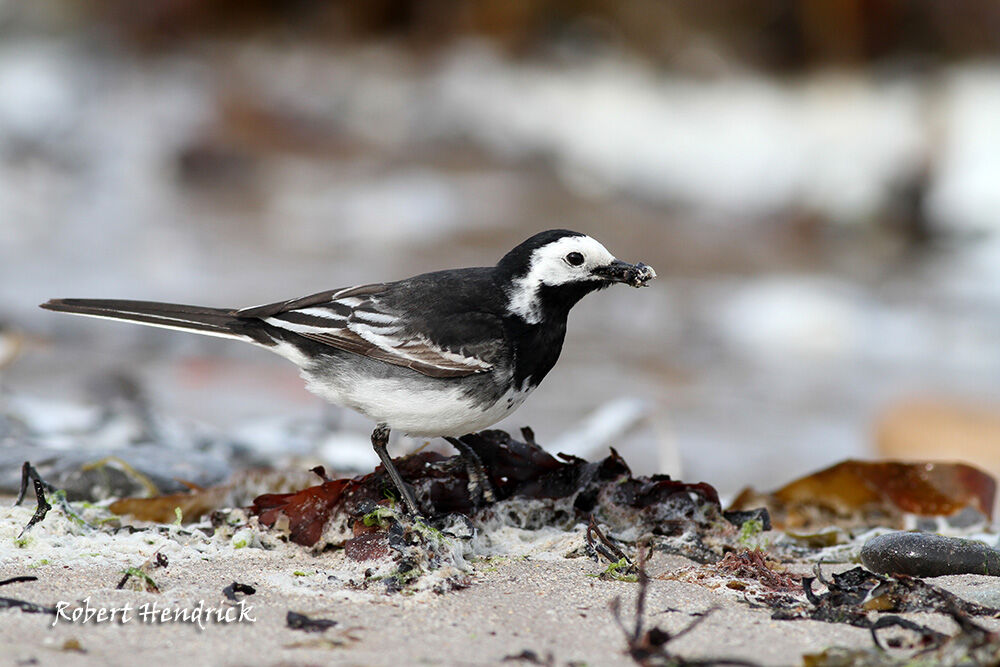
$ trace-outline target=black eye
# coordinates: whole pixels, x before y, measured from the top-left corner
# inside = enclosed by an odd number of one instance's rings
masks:
[[[574,251],[566,255],[565,260],[571,265],[575,266],[579,266],[583,264],[585,259],[583,255],[579,252]]]

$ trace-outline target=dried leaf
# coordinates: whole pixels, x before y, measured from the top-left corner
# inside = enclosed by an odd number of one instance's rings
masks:
[[[177,507],[181,510],[183,523],[193,522],[217,508],[221,505],[231,490],[231,485],[224,485],[183,493],[177,493],[148,498],[127,498],[116,501],[109,506],[110,511],[119,515],[131,515],[140,520],[162,523],[170,523],[175,520]]]
[[[996,483],[991,476],[971,466],[958,463],[927,463],[871,462],[848,460],[794,481],[771,494],[761,494],[749,489],[742,491],[730,509],[742,509],[762,505],[767,506],[776,527],[780,529],[815,529],[832,524],[844,527],[883,525],[902,527],[903,515],[948,516],[970,507],[991,519]]]

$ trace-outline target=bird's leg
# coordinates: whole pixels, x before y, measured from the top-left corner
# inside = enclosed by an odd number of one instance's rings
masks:
[[[378,424],[372,433],[371,440],[373,448],[400,494],[408,513],[416,519],[421,516],[417,508],[416,502],[410,487],[405,482],[391,460],[387,450],[390,430],[386,424]]]
[[[496,496],[485,467],[477,453],[468,445],[457,438],[451,437],[444,438],[457,450],[465,463],[469,479],[469,490],[474,499],[481,497],[488,503],[495,502]]]

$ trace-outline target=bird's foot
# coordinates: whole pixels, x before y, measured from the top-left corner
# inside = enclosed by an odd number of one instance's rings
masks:
[[[390,430],[385,424],[379,424],[372,433],[371,439],[373,448],[380,459],[384,468],[389,475],[401,498],[407,512],[415,520],[424,520],[420,512],[411,486],[405,482],[395,466],[387,450]]]

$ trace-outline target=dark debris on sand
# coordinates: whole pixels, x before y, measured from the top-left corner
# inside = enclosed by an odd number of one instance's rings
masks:
[[[15,598],[7,597],[0,597],[0,609],[18,609],[26,613],[38,613],[55,615],[56,611],[55,607],[49,607],[35,603]],[[37,581],[39,577],[27,575],[13,577],[0,581],[0,586],[11,584]]]
[[[958,626],[958,632],[949,636],[898,616],[881,617],[872,627],[873,649],[830,648],[820,653],[803,655],[804,667],[907,667],[921,665],[938,667],[983,666],[994,666],[1000,664],[1000,632],[992,631],[972,621],[967,614],[957,609],[946,612]],[[897,636],[887,641],[881,640],[879,632],[888,628],[895,628],[909,631],[912,639],[907,646],[903,646],[903,639]]]
[[[714,488],[704,483],[691,484],[673,480],[668,476],[634,477],[624,460],[614,450],[604,459],[592,462],[564,455],[553,456],[536,444],[526,429],[523,442],[498,429],[462,437],[461,442],[477,455],[497,501],[491,502],[471,487],[466,461],[459,456],[448,457],[432,452],[420,452],[396,462],[402,475],[412,487],[419,507],[433,529],[452,534],[457,530],[472,533],[477,527],[495,521],[531,530],[548,525],[571,527],[595,517],[614,537],[634,543],[642,536],[687,537],[672,546],[666,538],[657,548],[672,550],[702,562],[718,560],[725,553],[721,542],[713,545],[710,536],[736,537],[736,526],[726,518]],[[251,510],[265,527],[284,526],[290,541],[307,547],[343,546],[350,557],[362,560],[386,555],[397,541],[409,539],[411,531],[395,528],[383,509],[393,507],[393,487],[387,474],[380,468],[373,473],[349,479],[330,479],[295,493],[262,495],[254,500]]]
[[[907,575],[879,575],[859,567],[840,573],[834,573],[829,580],[825,579],[817,566],[817,577],[803,577],[802,584],[811,608],[802,607],[775,611],[774,619],[807,618],[829,622],[846,623],[860,627],[872,628],[871,612],[890,612],[894,613],[915,612],[959,613],[965,616],[988,616],[1000,618],[1000,610],[967,601],[941,588]],[[817,578],[827,586],[827,592],[819,595],[813,591],[813,585]]]
[[[313,618],[301,613],[292,611],[288,611],[286,615],[286,626],[291,629],[309,632],[324,632],[328,629],[337,625],[337,621],[329,619]]]

